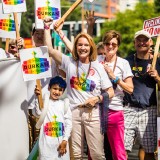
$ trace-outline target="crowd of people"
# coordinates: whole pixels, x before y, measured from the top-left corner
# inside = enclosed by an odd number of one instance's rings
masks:
[[[86,138],[88,149],[88,159],[97,160],[109,159],[118,160],[127,160],[129,151],[130,153],[135,142],[138,141],[143,156],[138,157],[141,160],[154,160],[154,153],[157,148],[157,111],[156,86],[160,81],[160,59],[157,58],[156,68],[151,68],[153,57],[153,42],[149,33],[143,30],[137,31],[133,37],[134,41],[135,53],[125,59],[119,56],[118,48],[123,41],[119,32],[114,30],[107,31],[104,35],[102,41],[96,45],[92,37],[92,31],[95,20],[90,13],[86,18],[88,25],[88,33],[81,32],[76,36],[73,45],[62,30],[63,24],[58,27],[54,26],[61,39],[72,56],[67,56],[58,50],[53,48],[50,27],[53,22],[53,18],[47,17],[44,20],[44,30],[37,29],[33,28],[32,35],[36,47],[47,45],[49,54],[52,59],[52,77],[41,81],[43,97],[47,92],[49,96],[45,107],[41,112],[35,102],[30,103],[29,116],[30,146],[30,152],[34,142],[39,137],[39,160],[62,159],[80,160],[83,159],[84,147],[84,142]],[[21,38],[13,43],[10,41],[9,50],[3,58],[11,57],[9,53],[17,53],[19,46],[23,47],[23,40]],[[43,119],[40,130],[35,128],[36,124],[38,120],[35,116]],[[36,96],[40,94],[39,87],[33,88]],[[69,100],[69,106],[66,110],[65,101],[67,96]],[[64,92],[66,88],[66,96],[65,98],[60,98]]]

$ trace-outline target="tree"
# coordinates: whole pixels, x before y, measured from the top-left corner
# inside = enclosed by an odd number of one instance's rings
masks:
[[[117,13],[116,18],[115,20],[109,21],[103,24],[102,31],[101,35],[104,35],[105,32],[109,30],[116,30],[120,32],[122,36],[122,43],[119,48],[120,54],[123,57],[125,57],[130,53],[134,52],[133,40],[134,34],[137,31],[142,29],[144,20],[159,16],[155,13],[155,9],[153,4],[143,3],[138,3],[134,10],[127,10],[123,13]],[[101,38],[103,37],[100,37],[99,41],[101,41]]]
[[[32,0],[27,0],[26,3],[27,8],[27,12],[22,13],[21,23],[20,34],[21,36],[25,38],[27,37],[31,37],[32,25],[33,24],[35,20],[34,9],[34,1]]]
[[[154,2],[155,6],[155,11],[158,13],[160,13],[160,1],[159,0],[155,0]]]
[[[31,37],[32,24],[35,22],[34,4],[34,1],[32,0],[27,0],[26,2],[27,8],[27,12],[22,13],[21,25],[20,34],[23,37]],[[66,20],[68,21],[72,21],[72,20],[76,21],[80,20],[81,16],[81,7],[79,6],[72,12],[73,13],[69,15]],[[72,4],[72,3],[65,0],[61,0],[61,4],[62,8],[61,11],[61,15],[63,15],[69,8]]]

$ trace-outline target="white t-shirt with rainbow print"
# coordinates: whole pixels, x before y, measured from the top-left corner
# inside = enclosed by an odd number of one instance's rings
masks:
[[[71,110],[75,108],[79,105],[84,104],[85,100],[89,99],[88,98],[96,96],[101,94],[101,89],[104,90],[112,86],[111,82],[109,78],[102,65],[97,61],[95,61],[91,62],[91,65],[90,70],[88,76],[87,75],[89,67],[89,64],[86,64],[79,62],[78,71],[77,69],[77,62],[72,59],[74,58],[70,57],[66,56],[67,55],[62,54],[62,61],[61,68],[66,72],[68,85],[67,86],[67,90],[68,98],[70,99],[71,109]],[[78,75],[78,79],[77,77]]]
[[[42,160],[54,160],[52,159],[61,160],[68,160],[70,159],[69,152],[69,147],[67,144],[67,153],[60,157],[59,156],[57,149],[60,143],[64,140],[68,141],[68,139],[70,136],[71,131],[72,127],[72,114],[69,106],[66,112],[65,109],[65,105],[63,100],[60,100],[54,101],[50,99],[49,102],[47,113],[45,117],[44,121],[41,127],[39,139],[39,152],[40,150],[39,159]]]

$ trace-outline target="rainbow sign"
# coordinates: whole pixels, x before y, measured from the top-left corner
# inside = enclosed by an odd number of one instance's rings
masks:
[[[46,16],[50,16],[51,17],[55,20],[59,18],[60,16],[60,10],[59,12],[58,8],[53,8],[55,7],[46,6],[48,7],[39,7],[37,11],[37,15],[38,19],[44,19]]]
[[[50,122],[45,124],[44,128],[44,132],[47,136],[54,137],[58,137],[63,136],[64,130],[64,126],[62,122],[57,122],[56,120],[52,122]],[[53,116],[53,118],[57,119],[55,117],[57,116]]]
[[[11,19],[0,19],[0,29],[7,31],[15,31],[15,21]]]
[[[23,62],[22,67],[23,72],[26,74],[39,74],[43,72],[45,72],[49,70],[49,60],[48,62],[47,58],[37,58],[35,57],[33,58]],[[36,55],[36,52],[32,51],[34,52],[31,54]]]
[[[81,77],[78,79],[78,78],[73,76],[70,80],[71,89],[72,88],[73,88],[77,90],[84,91],[93,91],[95,89],[96,85],[94,81],[87,79],[86,80],[86,76],[84,72]]]
[[[3,3],[7,5],[16,5],[24,3],[24,0],[3,0]]]

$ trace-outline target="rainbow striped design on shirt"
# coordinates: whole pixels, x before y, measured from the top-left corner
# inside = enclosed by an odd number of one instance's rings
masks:
[[[27,74],[37,74],[48,71],[49,67],[49,60],[48,62],[47,58],[37,58],[35,57],[33,58],[23,62],[22,67],[24,73]],[[34,50],[32,54],[36,55],[36,51],[35,53]]]
[[[0,19],[0,29],[7,31],[15,31],[15,21],[11,19]]]
[[[3,0],[4,4],[9,5],[16,5],[24,3],[24,0]]]
[[[64,126],[62,122],[58,122],[55,120],[56,121],[46,123],[44,127],[44,131],[45,135],[52,137],[58,137],[63,136],[64,130]],[[52,117],[56,119],[56,116],[54,116]]]
[[[79,81],[77,77],[72,76],[72,79],[71,77],[70,82],[71,88],[73,88],[77,90],[84,91],[89,91],[89,92],[94,90],[96,86],[95,82],[91,80],[87,79],[86,80],[86,75],[84,72],[79,79]]]
[[[47,16],[51,17],[55,20],[59,18],[60,16],[60,10],[59,12],[58,8],[56,8],[49,6],[50,1],[49,3],[49,1],[45,2],[47,3],[47,6],[43,7],[39,7],[37,10],[37,13],[38,19],[43,19]]]

